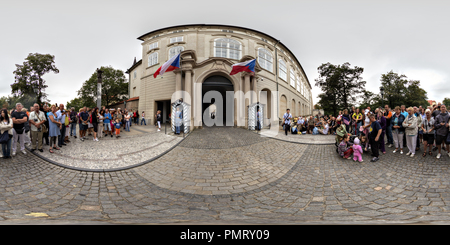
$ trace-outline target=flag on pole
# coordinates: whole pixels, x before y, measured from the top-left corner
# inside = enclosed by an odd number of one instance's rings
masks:
[[[248,72],[255,72],[256,59],[255,59],[244,62],[240,63],[239,63],[232,65],[232,70],[230,74],[231,75],[237,74],[237,73],[245,71]]]
[[[178,68],[180,68],[180,55],[182,54],[178,54],[170,59],[166,62],[155,72],[153,76],[154,76],[155,79],[158,75],[162,75],[166,72],[172,71]]]

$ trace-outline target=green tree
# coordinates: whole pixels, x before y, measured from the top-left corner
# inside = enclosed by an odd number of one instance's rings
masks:
[[[115,103],[122,101],[128,97],[128,83],[126,83],[126,78],[124,72],[121,70],[115,69],[110,66],[106,67],[102,67],[99,69],[103,71],[102,76],[102,88],[101,105],[107,107]],[[83,103],[94,103],[89,107],[95,107],[97,98],[97,71],[95,71],[88,80],[84,82],[80,90],[78,90],[78,95]],[[85,104],[84,106],[90,106]]]
[[[385,102],[391,107],[389,108],[394,108],[395,106],[399,106],[405,103],[406,87],[408,82],[405,75],[400,75],[395,73],[391,70],[390,72],[381,75],[381,84],[384,89],[384,96]]]
[[[66,108],[70,109],[70,108],[74,107],[76,112],[78,112],[80,108],[84,107],[85,106],[91,108],[95,107],[96,105],[94,101],[84,101],[80,98],[75,98],[70,101],[67,102],[66,107]]]
[[[417,107],[421,106],[425,108],[429,105],[428,101],[427,100],[427,93],[424,89],[420,88],[420,81],[416,80],[409,80],[407,84],[405,96],[405,103],[403,104],[410,106],[417,106]]]
[[[367,90],[366,89],[363,93],[362,97],[361,95],[362,100],[361,104],[359,106],[360,109],[364,109],[368,107],[371,107],[371,109],[382,107],[382,99],[380,95]]]
[[[384,94],[385,103],[387,103],[392,109],[396,106],[404,105],[408,107],[411,106],[421,106],[425,107],[429,105],[427,101],[427,92],[420,87],[420,81],[416,80],[408,80],[405,74],[400,75],[391,71],[385,74],[382,74],[381,79],[381,83],[383,88],[385,89]]]
[[[341,65],[335,65],[328,63],[318,66],[319,78],[315,80],[316,82],[315,86],[320,87],[323,93],[319,94],[319,103],[327,114],[330,113],[337,115],[338,110],[344,109],[348,109],[356,103],[358,99],[365,90],[365,86],[366,82],[362,80],[361,76],[364,70],[362,67],[358,67],[356,66],[352,68],[348,62]]]
[[[450,107],[450,98],[446,97],[446,99],[445,97],[442,103],[442,104],[446,105],[447,109],[448,108]]]
[[[44,101],[48,101],[45,91],[47,87],[46,82],[43,78],[45,74],[50,72],[59,73],[59,71],[54,64],[55,63],[54,58],[56,57],[49,54],[30,53],[25,60],[25,62],[21,65],[16,64],[16,70],[13,72],[15,76],[15,82],[11,86],[12,94],[19,97],[28,96],[36,96],[36,102],[40,104]]]

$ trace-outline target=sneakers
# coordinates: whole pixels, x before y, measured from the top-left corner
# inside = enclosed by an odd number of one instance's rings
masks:
[[[25,155],[27,154],[25,150],[20,151]]]
[[[413,153],[409,152],[406,154],[408,156],[412,154]]]
[[[400,154],[403,154],[403,151],[401,149]]]
[[[411,153],[411,157],[410,155],[411,158],[414,157],[415,154]]]
[[[399,150],[397,149],[396,149],[392,152],[395,153]]]
[[[13,157],[16,156],[16,152],[12,152],[12,154],[11,154]],[[440,154],[439,153],[439,155],[440,155]]]
[[[389,143],[388,148],[390,148],[394,145],[390,144]]]
[[[374,157],[371,161],[371,162],[375,162],[379,160],[379,158],[378,157]]]
[[[441,155],[439,152],[438,155],[435,157],[438,159],[440,159]]]
[[[157,131],[161,131],[159,128]]]

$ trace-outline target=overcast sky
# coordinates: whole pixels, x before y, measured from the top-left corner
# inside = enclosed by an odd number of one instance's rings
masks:
[[[10,86],[14,81],[15,64],[22,64],[29,53],[54,54],[59,74],[46,74],[44,78],[49,86],[46,91],[52,103],[64,103],[76,97],[81,86],[99,66],[109,66],[126,71],[132,64],[134,57],[142,58],[141,42],[137,37],[154,30],[175,25],[190,24],[220,24],[240,26],[261,31],[278,39],[290,49],[301,63],[312,86],[313,100],[316,104],[320,89],[313,86],[318,75],[317,68],[323,63],[341,64],[345,62],[364,68],[363,80],[367,81],[366,89],[379,93],[381,75],[391,70],[415,80],[420,80],[422,86],[428,93],[428,98],[440,101],[445,97],[450,97],[450,33],[449,0],[406,1],[392,0],[387,1],[335,0],[248,1],[174,0],[169,1],[113,0],[79,0],[75,1],[33,0],[3,1],[0,10],[0,97],[11,94]]]

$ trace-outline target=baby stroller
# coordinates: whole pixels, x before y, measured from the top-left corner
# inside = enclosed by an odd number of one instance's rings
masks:
[[[352,135],[349,133],[348,133],[344,124],[343,124],[337,128],[336,131],[336,140],[335,144],[336,148],[336,152],[338,152],[338,147],[343,138],[345,134],[349,135],[349,143],[353,144],[354,140],[357,136],[356,135]]]

